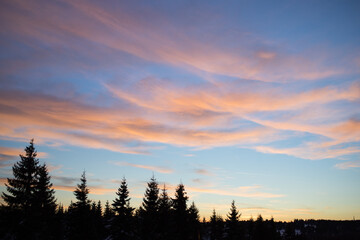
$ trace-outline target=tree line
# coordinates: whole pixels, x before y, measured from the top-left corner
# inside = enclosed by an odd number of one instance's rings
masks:
[[[8,178],[6,185],[7,192],[3,192],[1,195],[5,203],[0,206],[0,239],[104,239],[109,240],[113,239],[130,240],[166,240],[170,239],[179,240],[230,240],[249,239],[253,240],[268,239],[307,239],[304,234],[297,234],[293,225],[276,223],[273,218],[265,221],[260,214],[256,220],[240,221],[240,214],[233,200],[225,220],[214,211],[209,221],[200,221],[199,212],[194,202],[188,204],[188,197],[183,184],[179,184],[176,188],[174,198],[169,197],[166,186],[160,187],[154,176],[148,181],[141,206],[136,209],[130,206],[130,196],[126,179],[123,178],[116,192],[116,197],[111,203],[107,200],[104,209],[100,201],[96,202],[90,200],[85,171],[81,176],[80,181],[74,191],[76,201],[71,203],[67,209],[56,203],[55,194],[46,164],[40,164],[38,159],[33,140],[25,149],[25,155],[20,155],[20,160],[12,166],[13,178]],[[280,227],[284,228],[284,232],[279,231]]]

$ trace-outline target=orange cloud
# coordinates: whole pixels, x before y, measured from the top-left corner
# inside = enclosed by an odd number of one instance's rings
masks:
[[[5,23],[3,29],[30,46],[39,41],[52,46],[66,46],[69,51],[84,54],[84,45],[94,44],[92,60],[99,65],[104,52],[127,53],[150,62],[160,63],[191,71],[200,75],[206,75],[216,80],[194,86],[179,87],[164,81],[148,78],[136,83],[134,87],[116,87],[111,84],[104,84],[109,92],[123,102],[131,103],[127,107],[116,105],[101,108],[94,106],[78,97],[66,100],[42,94],[34,95],[19,91],[1,91],[0,130],[3,138],[23,141],[35,137],[41,142],[48,142],[137,154],[148,154],[155,143],[160,143],[191,147],[198,149],[222,146],[244,146],[268,143],[278,140],[284,131],[306,132],[327,137],[331,140],[318,145],[318,149],[325,148],[328,153],[324,156],[340,156],[341,151],[327,148],[346,142],[358,141],[358,129],[351,131],[344,129],[357,127],[353,124],[348,126],[321,125],[310,123],[304,119],[294,119],[274,117],[259,117],[255,114],[271,115],[281,111],[302,113],[308,108],[325,105],[337,101],[357,101],[360,97],[360,85],[355,84],[345,89],[333,87],[324,87],[309,91],[295,92],[288,92],[256,83],[249,88],[235,82],[218,82],[215,77],[219,74],[244,79],[252,79],[270,82],[283,82],[300,79],[313,80],[340,74],[345,71],[341,66],[326,66],[327,55],[318,51],[297,55],[287,53],[284,49],[268,46],[268,40],[242,38],[236,50],[218,45],[214,42],[196,37],[178,29],[171,21],[164,21],[165,16],[155,13],[148,9],[142,9],[142,14],[130,15],[131,4],[124,6],[120,3],[117,8],[110,8],[105,4],[90,3],[83,1],[65,1],[61,4],[51,1],[20,1],[16,0],[3,3],[0,9],[1,20]],[[7,65],[31,69],[31,61],[11,62]],[[253,42],[261,47],[253,50],[240,46],[246,46]],[[298,149],[289,149],[295,154],[300,157]],[[346,149],[345,153],[356,152],[356,149]],[[20,126],[25,130],[20,134],[17,130]],[[237,123],[248,120],[249,124]],[[35,60],[45,57],[40,54]],[[22,72],[17,68],[10,71]],[[135,146],[129,142],[136,142]]]
[[[173,173],[173,171],[172,169],[163,167],[155,166],[146,165],[134,164],[126,162],[112,162],[112,164],[119,166],[130,166],[132,167],[145,169],[161,173],[168,174]]]
[[[317,79],[332,76],[344,71],[338,66],[326,66],[323,59],[325,54],[312,49],[312,54],[307,53],[301,56],[296,56],[264,51],[249,53],[248,44],[255,42],[259,45],[267,46],[269,41],[263,41],[253,38],[242,38],[239,45],[244,49],[229,49],[218,45],[207,38],[206,40],[190,36],[168,21],[161,14],[142,9],[141,14],[134,15],[127,12],[128,6],[108,7],[104,4],[95,4],[83,1],[66,1],[61,4],[44,1],[14,1],[6,3],[1,14],[7,30],[26,37],[31,37],[49,43],[59,45],[63,43],[74,42],[79,38],[105,46],[115,50],[126,52],[149,61],[155,61],[188,69],[194,69],[211,73],[237,77],[245,79],[255,79],[265,81],[287,81],[291,79]],[[44,7],[48,11],[40,11]],[[152,18],[151,23],[146,19]],[[21,13],[27,11],[26,15]]]
[[[13,165],[12,161],[16,160],[20,160],[19,154],[24,154],[24,151],[21,149],[16,148],[2,147],[0,145],[0,168],[11,166]],[[44,158],[48,157],[48,154],[44,152],[37,152],[37,157],[40,158]]]
[[[244,187],[241,187],[234,189],[229,190],[219,189],[199,188],[193,187],[186,187],[189,192],[201,193],[206,194],[213,194],[227,196],[245,197],[248,198],[277,198],[284,197],[284,195],[280,194],[275,194],[257,191],[256,189],[260,188],[260,186],[248,186]]]
[[[101,195],[107,194],[114,193],[117,191],[113,189],[111,189],[105,188],[93,186],[89,186],[89,192],[90,194]],[[72,192],[74,191],[76,187],[74,186],[56,185],[55,185],[52,187],[56,190],[58,190]]]
[[[198,174],[204,175],[207,176],[213,176],[214,174],[209,171],[205,169],[197,169],[194,171]]]

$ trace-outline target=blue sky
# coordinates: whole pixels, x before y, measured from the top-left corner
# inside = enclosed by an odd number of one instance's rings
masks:
[[[4,184],[11,175],[11,167],[17,160],[30,139],[34,138],[41,162],[46,162],[51,173],[58,201],[67,206],[74,197],[72,192],[79,180],[82,171],[86,169],[92,200],[113,200],[120,180],[125,176],[129,183],[132,206],[140,206],[147,182],[153,174],[161,184],[166,184],[171,196],[176,185],[182,182],[185,186],[191,201],[195,201],[202,217],[208,217],[214,209],[225,217],[232,200],[236,201],[244,220],[261,213],[266,219],[272,216],[277,220],[290,220],[296,218],[352,219],[360,216],[360,71],[360,4],[356,1],[202,1],[56,1],[1,1],[0,14],[0,161],[1,191],[5,190]]]

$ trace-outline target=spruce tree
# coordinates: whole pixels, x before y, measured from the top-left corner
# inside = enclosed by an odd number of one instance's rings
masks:
[[[189,234],[188,227],[188,219],[187,204],[188,198],[186,195],[185,189],[183,184],[179,184],[176,189],[175,192],[175,197],[172,201],[172,206],[174,213],[174,219],[176,223],[175,233],[176,239],[187,239]]]
[[[132,214],[133,208],[130,207],[130,200],[128,188],[127,183],[125,178],[123,178],[121,184],[116,193],[117,197],[113,202],[113,205],[112,203],[114,213],[119,216],[129,216]]]
[[[210,239],[213,240],[218,240],[222,239],[223,233],[223,221],[222,217],[217,215],[215,210],[214,208],[212,216],[210,218]]]
[[[159,210],[160,214],[167,215],[169,215],[170,214],[171,202],[169,197],[167,191],[165,184],[164,185],[161,191],[161,193],[159,199]]]
[[[85,175],[85,171],[84,171],[80,179],[81,183],[77,185],[77,187],[74,192],[74,194],[77,200],[78,201],[74,203],[75,205],[75,207],[83,209],[89,209],[91,201],[88,198],[89,190],[87,186],[87,180]]]
[[[52,183],[50,182],[51,178],[49,175],[46,164],[45,163],[39,167],[38,170],[38,181],[35,194],[35,199],[37,204],[40,209],[39,210],[43,212],[43,215],[51,215],[55,214],[56,206],[56,200],[54,195],[55,193],[54,189],[52,189]]]
[[[227,221],[227,239],[232,240],[239,239],[240,237],[240,232],[239,219],[241,215],[237,209],[235,205],[235,201],[232,201],[230,211],[228,215],[227,216],[226,223]]]
[[[55,213],[56,205],[56,201],[54,195],[54,191],[50,182],[50,178],[45,164],[40,166],[37,158],[37,152],[34,146],[34,141],[33,138],[25,149],[25,155],[20,154],[20,161],[14,164],[12,169],[13,171],[14,178],[8,178],[8,183],[6,184],[7,193],[2,193],[2,197],[13,219],[13,225],[17,225],[19,226],[15,229],[8,228],[7,231],[12,232],[19,238],[46,238],[50,237],[52,231],[49,227],[53,227],[53,217]]]
[[[71,207],[69,207],[69,219],[70,217],[69,223],[68,230],[69,228],[68,237],[70,239],[97,239],[98,237],[95,226],[93,226],[92,215],[90,210],[91,202],[88,198],[89,190],[87,186],[87,181],[84,170],[80,179],[81,183],[76,186],[78,187],[74,190],[74,194],[77,200],[76,202],[71,204]]]
[[[147,184],[148,185],[144,195],[143,201],[139,211],[140,224],[141,228],[141,239],[159,239],[159,230],[158,232],[159,224],[159,189],[158,184],[156,180],[153,176]]]
[[[199,211],[195,205],[195,204],[193,201],[188,210],[188,219],[189,239],[194,240],[201,239],[200,232],[200,220]]]
[[[12,167],[14,178],[7,178],[8,183],[5,183],[6,188],[9,193],[2,193],[2,197],[7,205],[14,209],[18,209],[23,210],[26,214],[30,214],[31,208],[35,202],[35,194],[38,180],[37,178],[39,165],[39,161],[36,157],[37,153],[34,146],[34,140],[32,139],[29,145],[25,149],[25,155],[20,155],[21,160]]]
[[[143,213],[144,212],[148,214],[146,215],[156,215],[157,211],[158,213],[159,203],[159,189],[158,184],[156,180],[153,175],[150,181],[146,184],[148,185],[144,195],[142,206]]]
[[[99,218],[103,217],[102,216],[102,210],[101,201],[99,200],[96,206],[96,216]]]
[[[111,219],[114,214],[111,208],[108,200],[107,199],[105,206],[104,214],[104,218],[107,220]]]
[[[111,225],[112,220],[113,222],[114,212],[112,210],[112,209],[108,200],[107,200],[105,204],[104,214],[103,218],[104,232],[105,236],[109,236],[110,235]]]
[[[165,240],[172,239],[172,235],[171,229],[173,229],[176,223],[172,222],[171,205],[171,199],[169,198],[165,184],[164,185],[161,191],[161,193],[159,199],[159,230],[160,234],[159,239],[161,240]]]
[[[266,229],[266,227],[262,216],[260,215],[259,215],[255,222],[255,223],[254,240],[261,240],[267,238]]]
[[[134,234],[133,231],[133,224],[132,213],[134,209],[130,206],[130,202],[129,193],[126,180],[127,179],[123,178],[121,184],[116,193],[117,197],[113,202],[112,207],[113,205],[113,212],[115,213],[115,217],[113,219],[111,229],[111,234],[113,239],[121,239],[125,240],[127,239],[131,239]]]
[[[55,192],[52,188],[52,184],[50,181],[51,177],[49,175],[45,162],[43,165],[39,166],[38,171],[38,180],[35,193],[35,204],[34,209],[36,212],[36,216],[39,228],[39,235],[38,235],[40,239],[48,239],[55,235],[59,232],[61,227],[56,221],[57,220],[55,216],[57,206],[55,196],[54,197]]]

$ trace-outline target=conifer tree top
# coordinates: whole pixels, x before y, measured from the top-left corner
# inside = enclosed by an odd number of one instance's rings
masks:
[[[90,200],[88,200],[89,188],[88,190],[87,184],[87,180],[85,175],[85,171],[84,170],[80,179],[81,181],[81,183],[77,185],[77,187],[74,192],[74,196],[75,195],[77,200],[78,200],[75,204],[76,206],[81,207],[89,206],[90,204]]]

